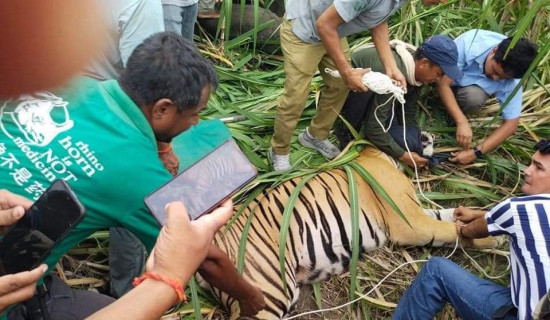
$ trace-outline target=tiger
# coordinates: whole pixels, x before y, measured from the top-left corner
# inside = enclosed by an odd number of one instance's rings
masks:
[[[282,280],[279,259],[279,238],[284,207],[302,177],[291,179],[269,190],[265,190],[248,205],[238,219],[223,232],[219,232],[215,237],[215,244],[226,252],[233,263],[237,262],[240,239],[247,219],[252,215],[246,246],[243,277],[263,290],[266,306],[255,318],[260,319],[281,319],[290,313],[298,298],[301,285],[319,282],[348,270],[351,257],[351,218],[347,173],[341,169],[333,169],[318,174],[305,183],[296,200],[292,213],[285,250],[285,269],[286,287]],[[423,210],[410,180],[396,168],[395,160],[374,148],[366,146],[355,161],[369,172],[382,186],[407,218],[410,226],[356,173],[360,218],[359,216],[361,254],[380,248],[389,241],[401,245],[434,246],[455,245],[458,235],[453,219],[453,210]],[[236,301],[199,278],[199,285],[209,290],[225,309],[236,312]],[[465,247],[492,248],[500,243],[495,237],[473,240],[459,239]]]

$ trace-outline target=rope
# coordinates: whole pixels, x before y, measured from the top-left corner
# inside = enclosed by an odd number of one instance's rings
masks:
[[[413,54],[418,48],[408,43],[404,42],[400,40],[395,39],[390,41],[390,47],[394,49],[400,57],[405,67],[406,71],[406,75],[407,81],[410,85],[416,86],[420,86],[423,84],[416,81],[415,74],[415,64]],[[355,52],[359,51],[364,49],[375,48],[374,43],[369,43],[361,46],[356,49]]]
[[[362,82],[367,88],[376,93],[381,94],[393,94],[394,98],[398,100],[403,104],[405,103],[404,94],[404,90],[400,87],[394,84],[393,80],[386,75],[379,72],[371,71],[364,74],[362,78]],[[337,70],[333,70],[329,68],[325,68],[325,72],[332,76],[337,78],[341,78],[340,74]]]

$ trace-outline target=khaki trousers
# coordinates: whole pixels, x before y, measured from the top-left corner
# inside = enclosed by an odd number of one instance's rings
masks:
[[[274,152],[279,155],[290,154],[290,142],[293,132],[304,109],[307,100],[312,79],[317,69],[319,69],[324,83],[316,113],[312,120],[309,130],[310,134],[319,139],[326,139],[344,103],[348,93],[348,89],[344,84],[341,78],[335,78],[324,72],[325,67],[336,70],[333,60],[329,56],[323,44],[312,44],[304,42],[296,36],[291,29],[293,21],[289,21],[284,16],[280,31],[281,46],[284,56],[285,81],[283,94],[276,111],[273,137],[271,142]],[[346,38],[341,38],[340,44],[346,58],[349,62],[349,48]]]

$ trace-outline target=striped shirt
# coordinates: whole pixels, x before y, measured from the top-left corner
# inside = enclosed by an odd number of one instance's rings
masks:
[[[511,273],[511,291],[512,301],[518,309],[518,319],[530,319],[537,303],[548,291],[550,287],[550,230],[548,213],[550,213],[550,193],[537,195],[511,198],[499,204],[486,214],[485,218],[488,224],[488,230],[491,235],[510,235]]]

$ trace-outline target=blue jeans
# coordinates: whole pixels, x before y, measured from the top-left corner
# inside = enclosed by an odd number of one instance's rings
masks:
[[[163,5],[163,13],[164,17],[165,31],[170,32],[175,32],[192,41],[193,41],[194,29],[195,24],[198,12],[198,3],[196,3],[191,5],[182,7],[174,5]]]
[[[452,261],[443,258],[433,257],[423,267],[421,271],[403,295],[393,315],[393,319],[417,319],[424,320],[433,318],[444,306],[448,301],[453,306],[461,318],[470,320],[481,319],[496,319],[495,315],[508,307],[512,308],[511,312],[506,313],[499,319],[516,319],[511,298],[511,289],[480,278],[463,269]]]

